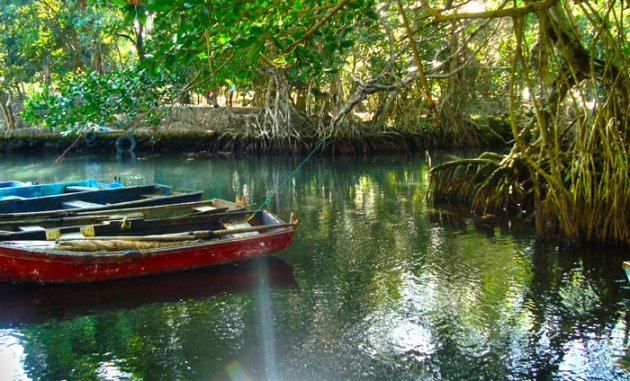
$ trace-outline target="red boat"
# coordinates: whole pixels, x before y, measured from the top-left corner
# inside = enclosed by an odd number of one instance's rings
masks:
[[[48,283],[71,283],[101,281],[184,270],[231,262],[277,252],[291,245],[298,220],[292,218],[290,223],[285,223],[267,211],[252,212],[238,211],[211,215],[143,221],[132,227],[117,224],[97,225],[81,229],[81,233],[71,233],[50,241],[7,241],[0,243],[0,281]]]

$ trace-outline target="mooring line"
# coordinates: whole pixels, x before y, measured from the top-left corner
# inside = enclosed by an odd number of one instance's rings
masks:
[[[335,129],[332,129],[328,134],[321,139],[311,151],[287,176],[278,186],[276,186],[272,193],[266,197],[266,199],[262,202],[258,208],[253,211],[249,217],[245,219],[245,223],[251,221],[257,213],[263,210],[271,201],[271,200],[288,181],[293,178],[305,163],[323,146],[327,139],[331,137]]]
[[[65,149],[63,153],[56,158],[53,162],[35,182],[34,184],[39,184],[42,179],[49,174],[50,174],[52,168],[58,166],[62,162],[65,157],[66,154],[78,143],[80,139],[83,135],[83,133],[79,133],[73,142]]]

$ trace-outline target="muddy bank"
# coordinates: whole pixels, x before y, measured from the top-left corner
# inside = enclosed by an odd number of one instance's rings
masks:
[[[15,152],[29,152],[63,153],[70,147],[69,152],[77,154],[88,154],[92,153],[140,155],[154,153],[188,152],[238,155],[304,153],[313,149],[319,142],[319,137],[302,137],[272,138],[255,133],[256,120],[261,117],[262,109],[250,107],[228,108],[185,106],[172,108],[165,115],[160,126],[151,128],[137,128],[127,132],[110,127],[84,132],[81,136],[73,135],[65,135],[42,128],[21,128],[13,130],[0,129],[0,154],[9,154]],[[412,152],[425,147],[426,143],[420,135],[389,132],[381,132],[354,138],[331,137],[322,148],[323,154],[348,155],[400,152]]]
[[[71,153],[86,154],[92,153],[113,154],[131,154],[138,155],[154,153],[175,153],[179,152],[212,153],[243,155],[304,153],[309,151],[319,143],[318,138],[287,139],[277,138],[271,139],[211,130],[160,130],[156,131],[148,130],[129,133],[121,132],[100,132],[84,134],[80,136],[72,135],[65,136],[42,129],[22,129],[0,134],[0,154],[20,153],[62,153],[69,148]],[[380,133],[356,138],[329,138],[321,149],[324,154],[339,155],[360,155],[376,153],[413,152],[426,148],[426,141],[418,134]]]
[[[81,154],[100,153],[118,155],[123,154],[140,155],[154,153],[192,152],[197,153],[216,153],[236,155],[285,154],[307,153],[319,144],[320,138],[316,136],[278,137],[271,138],[257,133],[254,127],[262,112],[260,108],[246,107],[237,108],[185,106],[170,109],[158,127],[134,129],[130,132],[105,127],[85,132],[80,136],[66,135],[41,128],[0,129],[0,154],[9,154],[13,152],[30,152],[63,153],[70,147],[69,152]],[[326,155],[361,155],[383,153],[407,153],[419,151],[429,148],[450,148],[451,141],[440,144],[423,134],[388,131],[366,132],[355,137],[334,136],[329,138],[323,146],[321,152]],[[503,144],[497,132],[484,136],[487,146]],[[490,126],[494,130],[505,130],[504,136],[508,136],[509,129],[504,126]]]

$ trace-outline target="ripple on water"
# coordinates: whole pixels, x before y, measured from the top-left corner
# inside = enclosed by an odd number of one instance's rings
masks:
[[[8,329],[0,329],[0,364],[1,368],[0,373],[0,380],[29,380],[23,368],[22,361],[24,353],[24,349],[21,343],[22,334],[16,330]]]

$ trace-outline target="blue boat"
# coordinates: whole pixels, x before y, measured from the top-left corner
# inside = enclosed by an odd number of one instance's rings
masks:
[[[51,196],[69,193],[107,189],[115,189],[124,187],[118,180],[111,183],[102,183],[92,179],[85,180],[33,185],[29,185],[25,183],[10,181],[4,182],[8,186],[0,186],[0,201],[10,199],[26,199]]]
[[[630,281],[630,261],[624,261],[622,264],[622,266],[629,281]]]
[[[165,205],[176,203],[199,201],[203,192],[199,191],[174,192],[171,187],[158,184],[151,184],[142,186],[122,187],[107,189],[98,189],[56,194],[48,196],[25,198],[20,197],[0,199],[0,221],[5,222],[12,218],[27,218],[52,214],[65,214],[77,211],[119,209],[134,207]]]

